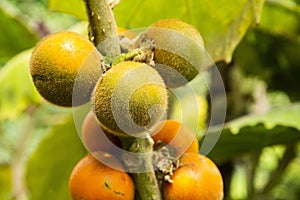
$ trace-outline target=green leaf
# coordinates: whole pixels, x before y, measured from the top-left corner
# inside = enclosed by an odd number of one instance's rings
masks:
[[[147,27],[157,20],[167,18],[178,18],[183,20],[196,26],[201,33],[205,41],[206,47],[208,52],[214,61],[224,60],[226,61],[230,61],[234,50],[241,40],[250,26],[255,22],[259,21],[264,0],[238,0],[234,1],[220,0],[191,0],[187,1],[181,0],[163,1],[159,0],[155,1],[131,0],[121,1],[119,5],[114,9],[118,25],[127,28],[134,28]]]
[[[0,86],[1,84],[0,91],[0,121],[4,119],[12,119],[16,118],[19,114],[23,112],[25,108],[31,104],[35,104],[41,102],[41,98],[34,87],[29,71],[29,61],[31,54],[31,50],[27,50],[17,55],[10,60],[0,71]]]
[[[262,115],[251,115],[244,117],[238,119],[232,122],[227,125],[232,133],[238,133],[243,127],[248,126],[254,126],[260,123],[263,123],[267,130],[268,129],[272,129],[277,126],[282,126],[291,127],[296,129],[300,132],[300,114],[299,116],[300,110],[300,104],[298,103],[296,104],[292,104],[288,106],[282,106],[271,110],[267,113]]]
[[[12,186],[11,180],[12,176],[11,171],[11,167],[8,165],[0,165],[0,189],[1,187],[0,194],[0,200],[8,200],[13,199],[13,197],[11,189],[11,184]]]
[[[300,4],[292,0],[268,0],[265,5],[263,9],[263,15],[262,13],[260,28],[266,31],[276,35],[280,35],[287,36],[291,38],[296,39],[299,37],[299,30],[298,28],[300,24],[299,16],[300,14]]]
[[[230,62],[234,50],[241,40],[250,26],[254,23],[258,23],[259,22],[264,0],[238,0],[234,1],[222,0],[165,0],[148,1],[140,0],[127,0],[125,1],[121,1],[114,9],[115,14],[118,26],[131,29],[136,28],[142,28],[147,27],[156,21],[166,18],[176,18],[181,19],[196,26],[201,33],[205,41],[207,50],[214,61],[224,60]],[[68,13],[75,15],[81,19],[86,19],[85,15],[83,3],[81,0],[76,0],[72,1],[72,6],[66,1],[54,0],[50,0],[49,5],[51,9]]]
[[[85,12],[84,1],[82,0],[72,0],[72,2],[68,1],[54,0],[49,0],[49,8],[54,11],[58,11],[74,15],[80,19],[85,19],[87,18]],[[71,3],[72,5],[69,4]]]
[[[11,16],[7,13],[0,7],[0,28],[1,32],[0,37],[0,62],[3,62],[15,54],[31,47],[37,42],[38,38],[37,36],[30,31],[27,27],[23,25],[21,21]]]
[[[75,164],[86,154],[86,152],[77,133],[72,116],[63,123],[63,124],[55,126],[47,136],[41,143],[29,160],[27,165],[26,178],[27,186],[29,190],[30,200],[44,200],[63,199],[65,200],[70,199],[68,185],[69,177]]]
[[[268,113],[260,115],[249,115],[232,121],[226,124],[217,143],[209,154],[218,162],[226,161],[240,156],[246,153],[259,154],[263,148],[272,145],[293,143],[300,140],[300,103],[292,104],[288,106],[271,109]],[[212,138],[217,137],[217,132],[212,131],[205,137]]]

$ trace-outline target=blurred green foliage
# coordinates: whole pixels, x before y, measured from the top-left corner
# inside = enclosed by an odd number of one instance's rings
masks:
[[[26,181],[30,194],[30,199],[35,200],[43,199],[47,200],[60,199],[70,199],[70,196],[68,192],[68,180],[74,166],[86,153],[86,152],[77,133],[72,116],[70,116],[59,125],[53,127],[47,135],[47,136],[40,144],[28,162],[28,166],[26,174]],[[44,177],[40,175],[44,173]]]
[[[12,56],[17,53],[21,51],[31,47],[37,42],[38,38],[37,36],[32,33],[21,23],[16,19],[8,15],[5,11],[0,8],[0,28],[1,32],[0,39],[1,46],[0,51],[0,62],[3,62],[7,60]]]
[[[234,91],[227,92],[228,99],[235,98],[236,118],[226,123],[217,144],[209,155],[220,165],[228,162],[233,163],[234,168],[230,182],[230,189],[226,195],[227,199],[300,199],[299,154],[300,126],[299,82],[300,58],[300,0],[241,0],[235,1],[217,0],[207,1],[203,0],[141,1],[126,0],[120,3],[114,10],[118,25],[127,28],[135,28],[146,27],[157,20],[164,18],[179,18],[196,26],[203,36],[208,51],[215,62],[232,60],[231,80],[223,80],[233,86]],[[0,127],[0,200],[15,199],[70,199],[68,192],[68,179],[73,166],[86,152],[80,141],[72,116],[72,109],[60,108],[46,102],[37,93],[29,77],[28,64],[32,47],[45,35],[66,29],[87,34],[87,26],[85,14],[83,1],[75,0],[71,2],[55,0],[1,0],[0,5]],[[204,102],[205,89],[201,89],[200,102],[206,112],[208,102]],[[195,118],[194,112],[189,112],[188,120]],[[205,137],[215,137],[213,129]],[[201,113],[201,118],[209,116]],[[199,126],[204,127],[204,119]],[[184,94],[186,100],[189,94]]]

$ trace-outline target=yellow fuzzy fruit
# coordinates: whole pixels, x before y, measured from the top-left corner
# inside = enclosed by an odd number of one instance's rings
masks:
[[[101,60],[102,58],[100,54],[91,42],[82,35],[72,32],[59,32],[48,36],[39,42],[33,51],[30,62],[30,72],[35,86],[38,91],[47,101],[60,106],[77,106],[85,103],[89,101],[93,88],[102,73],[101,66]]]
[[[163,78],[165,82],[167,87],[171,88],[175,88],[183,85],[187,83],[195,77],[198,73],[201,67],[203,58],[204,49],[204,43],[202,38],[200,34],[196,28],[190,24],[189,24],[177,19],[164,19],[152,24],[146,32],[146,37],[154,41],[155,46],[154,49],[154,53],[155,69],[160,73]]]
[[[185,35],[198,42],[203,46],[204,44],[203,39],[198,30],[192,25],[182,21],[178,19],[163,19],[159,21],[158,21],[151,25],[151,27],[163,28],[173,30]]]
[[[155,125],[163,116],[167,108],[167,92],[163,80],[156,70],[146,64],[132,61],[125,61],[114,66],[104,74],[102,78],[96,85],[92,96],[93,110],[99,122],[103,128],[112,133],[119,136],[132,135],[136,136],[137,135],[145,132]]]

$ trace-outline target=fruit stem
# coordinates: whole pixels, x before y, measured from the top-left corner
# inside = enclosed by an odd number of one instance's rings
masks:
[[[118,36],[117,25],[111,8],[107,0],[84,0],[87,14],[89,22],[89,38],[94,44],[102,55],[106,57],[106,60],[110,65],[117,56],[121,54],[120,46],[120,42]],[[162,200],[160,189],[158,182],[155,175],[155,171],[152,162],[152,156],[153,146],[154,142],[150,136],[143,138],[136,137],[130,140],[129,147],[128,149],[136,155],[143,155],[138,157],[138,161],[135,160],[136,156],[132,159],[128,158],[123,158],[125,164],[129,169],[134,179],[136,189],[137,189],[140,200]],[[128,143],[129,140],[123,139],[122,143]],[[138,169],[142,169],[142,171],[138,173]],[[134,165],[134,169],[132,168]]]
[[[160,189],[152,162],[152,158],[153,146],[154,142],[150,136],[144,138],[138,137],[131,140],[132,142],[128,150],[134,154],[133,158],[132,156],[126,157],[124,154],[123,160],[128,170],[130,171],[135,183],[135,186],[139,196],[139,200],[162,200]]]
[[[113,59],[121,53],[119,40],[118,35],[117,25],[111,8],[107,0],[84,0],[87,14],[89,22],[89,38],[94,44],[97,48],[100,53],[107,58],[108,62],[112,62]]]

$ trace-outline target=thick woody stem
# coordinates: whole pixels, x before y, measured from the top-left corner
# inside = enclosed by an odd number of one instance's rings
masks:
[[[131,173],[133,177],[135,182],[135,186],[138,193],[139,200],[162,200],[160,189],[155,173],[154,166],[153,168],[152,158],[153,146],[154,142],[150,136],[143,138],[135,138],[131,140],[131,144],[128,151],[132,152],[135,156],[123,156],[123,159],[126,166]]]
[[[130,162],[130,158],[123,158],[124,163],[131,173],[134,180],[136,189],[138,194],[139,200],[162,200],[160,189],[158,182],[156,178],[155,171],[152,162],[152,158],[151,153],[153,150],[153,141],[150,136],[145,138],[134,138],[128,139],[119,137],[125,147],[124,149],[128,150],[134,154],[141,155],[151,155],[149,156],[138,156],[136,160],[132,163]],[[119,39],[117,35],[117,27],[115,19],[113,13],[109,4],[107,0],[84,0],[88,17],[89,23],[89,35],[90,39],[95,45],[101,54],[106,57],[106,61],[109,65],[120,53],[120,46]],[[138,168],[145,169],[139,172]],[[135,169],[131,169],[134,165]]]
[[[107,58],[108,62],[112,62],[113,59],[120,54],[120,47],[116,22],[113,13],[107,0],[84,0],[87,14],[89,22],[89,35],[90,39],[95,45],[101,54]]]

